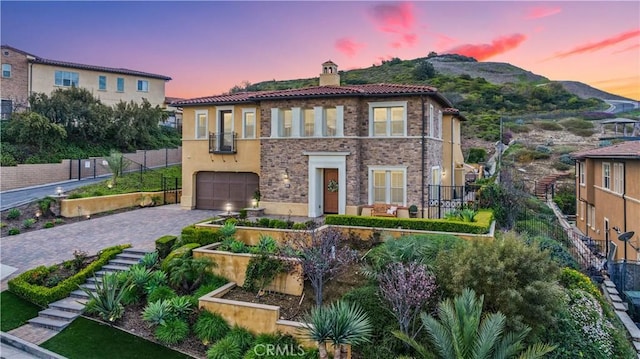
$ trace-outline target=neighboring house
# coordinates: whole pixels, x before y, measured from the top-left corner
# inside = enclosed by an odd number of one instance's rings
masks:
[[[225,209],[228,202],[234,210],[249,206],[254,193],[259,188],[261,195],[260,206],[272,214],[316,217],[331,213],[360,215],[362,208],[378,202],[405,208],[413,203],[420,208],[427,206],[429,184],[440,185],[444,179],[457,185],[464,185],[463,175],[457,175],[453,183],[446,173],[459,168],[451,159],[462,162],[459,136],[460,120],[465,120],[435,88],[427,86],[388,84],[341,85],[336,63],[325,62],[320,77],[320,86],[277,91],[249,92],[190,99],[173,104],[183,107],[183,159],[182,206],[186,208]],[[454,142],[442,138],[454,126]],[[450,128],[442,131],[445,123]]]
[[[164,126],[169,127],[182,131],[182,119],[183,115],[182,108],[174,105],[172,103],[184,100],[183,98],[170,97],[166,97],[163,108],[168,114],[167,119],[160,125]]]
[[[165,101],[165,83],[172,79],[166,76],[121,68],[115,68],[67,62],[47,59],[36,56],[10,46],[2,45],[1,50],[2,75],[1,79],[2,117],[4,118],[13,111],[20,110],[28,107],[28,98],[33,93],[44,93],[48,95],[54,90],[60,88],[68,88],[73,86],[86,89],[107,105],[113,105],[121,101],[128,101],[141,102],[144,97],[154,106],[163,106]]]
[[[608,243],[613,242],[615,246],[606,245],[604,250],[609,252],[609,248],[616,248],[615,253],[605,253],[618,260],[624,259],[625,243],[618,240],[618,233],[634,231],[635,235],[627,246],[628,259],[640,260],[636,250],[631,247],[640,248],[640,141],[627,141],[615,145],[572,153],[572,157],[576,160],[576,191],[577,205],[576,226],[585,236]]]

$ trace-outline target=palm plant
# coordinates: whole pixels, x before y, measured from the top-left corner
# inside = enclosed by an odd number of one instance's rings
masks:
[[[124,314],[124,307],[122,304],[122,300],[125,294],[132,289],[131,279],[126,280],[122,285],[115,274],[105,274],[102,279],[102,282],[95,280],[95,294],[90,288],[81,287],[79,288],[89,295],[89,300],[86,307],[89,312],[97,313],[100,317],[111,325]]]
[[[203,257],[201,258],[179,257],[172,260],[169,265],[169,281],[173,286],[181,288],[187,292],[191,292],[200,285],[210,271],[216,264],[211,259]]]
[[[311,311],[310,315],[307,317],[303,326],[309,338],[318,342],[320,359],[327,359],[328,355],[326,346],[326,342],[329,341],[334,345],[334,359],[340,359],[345,345],[356,345],[370,340],[373,328],[366,314],[360,307],[355,304],[344,301],[337,301],[326,307],[317,307]]]
[[[103,159],[108,163],[106,165],[112,174],[111,183],[115,186],[118,178],[123,174],[124,170],[130,165],[131,161],[127,158],[120,152],[113,150],[109,153],[111,154]]]
[[[552,351],[556,347],[538,343],[524,349],[523,342],[530,330],[529,326],[518,332],[505,332],[506,317],[501,313],[491,313],[482,318],[483,296],[477,297],[473,290],[465,289],[460,296],[440,303],[437,311],[439,320],[425,313],[421,313],[421,320],[429,335],[436,353],[432,353],[424,346],[405,334],[397,331],[392,333],[397,337],[413,347],[422,358],[463,359],[478,359],[482,358],[501,359],[517,358],[522,359],[530,359],[541,358],[546,354]]]

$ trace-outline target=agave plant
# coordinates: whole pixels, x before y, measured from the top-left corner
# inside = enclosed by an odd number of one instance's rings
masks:
[[[170,300],[160,300],[153,302],[147,304],[143,311],[142,316],[143,320],[149,322],[153,325],[165,325],[168,320],[173,319],[173,315],[172,308]]]
[[[123,296],[130,290],[132,285],[130,279],[121,284],[115,274],[107,274],[102,277],[102,282],[95,280],[95,294],[90,288],[81,287],[79,288],[89,295],[89,300],[86,309],[90,312],[97,313],[100,317],[111,325],[124,314],[124,307],[122,303]]]
[[[140,264],[147,268],[151,269],[157,265],[159,261],[159,255],[157,251],[153,251],[155,252],[150,252],[145,254],[140,260]]]

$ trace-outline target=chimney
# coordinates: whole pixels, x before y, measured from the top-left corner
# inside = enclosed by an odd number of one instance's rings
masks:
[[[319,85],[322,86],[340,86],[340,75],[338,74],[337,65],[330,60],[323,63],[322,66],[322,73],[320,74]]]

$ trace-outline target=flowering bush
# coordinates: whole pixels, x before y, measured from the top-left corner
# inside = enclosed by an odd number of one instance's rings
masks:
[[[582,290],[569,290],[569,311],[571,315],[588,338],[595,343],[602,353],[604,358],[612,358],[614,350],[613,342],[610,331],[614,329],[612,325],[605,317],[600,303],[590,294]]]

